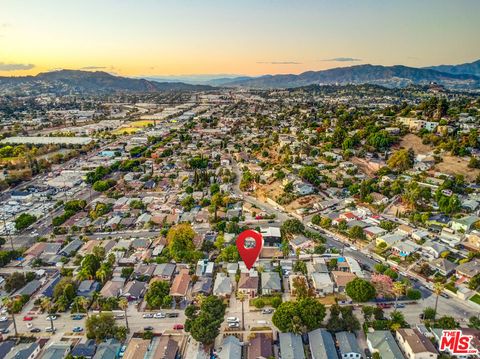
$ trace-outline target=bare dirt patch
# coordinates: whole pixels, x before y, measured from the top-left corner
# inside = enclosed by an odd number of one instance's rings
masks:
[[[399,146],[407,149],[411,148],[414,150],[415,154],[426,154],[432,151],[433,149],[430,145],[426,145],[422,143],[422,139],[418,136],[414,134],[408,134],[403,137],[403,138],[400,143]]]
[[[463,175],[467,181],[474,181],[479,174],[480,170],[478,169],[473,169],[468,167],[469,159],[455,156],[447,155],[442,155],[443,161],[435,165],[435,170],[444,173],[454,176],[458,174]]]

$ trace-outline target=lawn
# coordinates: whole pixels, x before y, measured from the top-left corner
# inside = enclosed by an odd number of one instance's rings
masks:
[[[480,305],[480,295],[478,294],[476,294],[470,298],[470,302],[471,301],[479,305]]]
[[[125,128],[119,128],[113,131],[112,130],[112,134],[117,135],[121,135],[125,133],[130,134],[137,133],[135,132],[139,131],[139,128],[127,127],[123,127]]]

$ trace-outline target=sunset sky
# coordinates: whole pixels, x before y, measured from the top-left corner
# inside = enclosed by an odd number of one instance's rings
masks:
[[[366,63],[389,65],[427,66],[447,63],[454,64],[474,61],[480,58],[480,0],[214,0],[0,0],[0,75],[5,76],[34,74],[59,68],[102,70],[117,74],[133,76],[194,74],[242,74],[293,73]]]

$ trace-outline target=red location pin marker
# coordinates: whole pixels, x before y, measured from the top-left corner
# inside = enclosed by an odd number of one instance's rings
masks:
[[[248,269],[251,269],[256,261],[262,249],[263,245],[263,238],[262,234],[254,230],[246,230],[240,233],[236,241],[237,248],[241,257],[245,264]],[[251,239],[255,240],[255,247],[250,248],[250,247],[246,248],[245,243],[247,238],[251,238]]]

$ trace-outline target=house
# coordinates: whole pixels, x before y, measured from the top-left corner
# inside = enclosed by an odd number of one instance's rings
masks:
[[[463,246],[469,249],[470,250],[476,251],[480,251],[480,232],[475,230],[474,230],[464,239]]]
[[[172,278],[176,268],[176,265],[172,263],[163,263],[157,265],[153,273],[153,276],[163,280],[168,281],[170,282]]]
[[[398,242],[402,241],[406,236],[404,233],[400,232],[394,232],[396,233],[389,234],[376,238],[376,246],[382,245],[384,242],[387,248],[391,247],[397,243]]]
[[[41,292],[41,296],[51,298],[53,297],[54,289],[55,287],[61,279],[62,278],[60,274],[55,274],[50,280],[46,287],[43,288]]]
[[[376,331],[367,333],[367,344],[369,349],[371,353],[378,353],[382,359],[404,359],[403,355],[391,332],[387,330],[378,330]]]
[[[122,291],[122,296],[127,298],[130,301],[137,300],[143,297],[147,287],[146,283],[133,280],[135,281],[130,281],[126,283]]]
[[[193,297],[194,296],[198,294],[209,295],[212,291],[212,286],[213,282],[212,278],[208,277],[200,277],[194,284],[191,292]]]
[[[196,273],[195,273],[198,277],[205,276],[211,277],[213,276],[214,266],[214,262],[211,262],[206,259],[202,259],[197,262]]]
[[[230,335],[223,338],[221,350],[219,348],[218,355],[218,359],[242,359],[242,344],[238,338]]]
[[[313,287],[318,295],[322,296],[329,295],[329,294],[333,294],[334,290],[334,284],[330,277],[329,273],[324,273],[314,272],[310,274],[312,280],[313,286]]]
[[[281,292],[281,280],[280,275],[276,272],[265,272],[261,274],[261,291],[263,295],[269,295],[275,293]]]
[[[378,206],[387,204],[389,200],[387,196],[380,194],[382,193],[374,192],[373,192],[369,194],[372,198],[372,204],[376,205]]]
[[[305,356],[302,339],[300,335],[292,333],[279,333],[280,350],[280,354],[282,359],[305,359]]]
[[[467,216],[460,218],[456,219],[452,219],[451,224],[451,228],[456,231],[460,231],[464,233],[469,232],[475,225],[480,219],[480,217],[473,215],[469,215],[471,216]]]
[[[259,282],[258,274],[251,275],[250,273],[241,273],[237,288],[239,292],[245,293],[248,297],[252,298],[256,297],[258,292]]]
[[[11,349],[15,347],[16,342],[12,340],[6,340],[2,342],[0,342],[0,358],[5,358],[7,355],[11,350]],[[17,346],[14,351],[18,350],[18,346]]]
[[[442,253],[448,251],[448,247],[441,243],[428,240],[422,246],[422,252],[428,256],[431,257],[435,258],[439,258]]]
[[[41,350],[41,346],[38,342],[29,343],[19,344],[13,347],[13,350],[10,350],[6,355],[1,357],[5,359],[34,359],[38,357]]]
[[[83,241],[79,239],[75,239],[68,243],[64,248],[60,250],[59,254],[65,256],[69,257],[73,255],[75,253],[82,247],[84,243]]]
[[[341,358],[344,359],[350,358],[355,359],[362,359],[362,352],[359,346],[356,338],[354,333],[344,331],[343,332],[339,332],[335,334]]]
[[[264,242],[264,246],[271,247],[278,247],[280,246],[282,241],[281,236],[280,228],[278,227],[269,227],[265,228],[261,228],[261,232]]]
[[[176,275],[172,283],[170,290],[170,295],[174,298],[176,298],[185,299],[187,294],[191,279],[189,274],[189,270],[187,268],[183,268],[185,269],[180,270],[179,274]]]
[[[463,263],[457,266],[456,271],[456,273],[457,277],[462,278],[470,279],[476,275],[480,274],[480,259],[475,258],[469,262]]]
[[[309,345],[312,359],[322,359],[326,358],[331,359],[338,359],[338,356],[334,341],[331,333],[326,330],[322,329],[317,329],[308,333]]]
[[[70,353],[71,349],[71,345],[69,344],[58,343],[54,343],[49,346],[49,347],[45,349],[42,356],[41,355],[41,359],[62,359],[64,358]]]
[[[431,341],[416,329],[405,328],[401,328],[396,331],[396,338],[399,345],[406,357],[410,359],[422,359],[427,358],[438,359],[438,353]]]
[[[178,342],[169,336],[157,336],[153,338],[149,348],[147,352],[143,358],[146,359],[155,359],[159,358],[166,359],[176,359],[179,349]],[[125,359],[125,355],[123,358]]]
[[[254,333],[253,336],[250,340],[247,351],[247,359],[251,359],[268,358],[273,357],[273,346],[272,348],[273,343],[271,335],[264,333]]]
[[[93,358],[94,359],[114,359],[118,358],[121,348],[121,343],[114,339],[109,339],[104,342],[100,343],[97,348],[97,350]]]
[[[34,294],[41,288],[42,284],[39,280],[35,279],[33,279],[33,280],[29,282],[23,287],[15,292],[13,296],[18,297],[23,296],[25,295],[30,297]]]
[[[218,272],[214,282],[213,295],[226,298],[230,297],[231,294],[233,290],[232,280],[224,273],[220,272],[219,274]]]
[[[108,298],[109,297],[118,297],[121,293],[124,286],[125,281],[122,277],[121,279],[123,280],[111,280],[107,281],[103,287],[100,292],[100,296]]]
[[[302,251],[309,248],[313,248],[315,246],[315,242],[312,240],[302,235],[297,235],[291,240],[289,241],[290,245],[295,252],[300,251]]]
[[[381,236],[387,233],[387,231],[380,227],[376,226],[370,226],[363,229],[363,230],[366,235],[368,239],[373,239],[377,237]]]
[[[81,282],[80,283],[77,290],[77,296],[82,296],[86,298],[91,298],[95,292],[97,292],[100,288],[100,283],[96,281],[92,280],[85,280]]]
[[[349,272],[337,271],[332,271],[331,273],[337,289],[337,292],[341,293],[345,291],[346,285],[357,277],[355,274]]]
[[[137,338],[133,337],[134,338],[131,338],[125,351],[123,355],[123,359],[144,359],[145,356],[150,346],[150,340],[145,340],[141,338]]]
[[[143,281],[147,280],[153,276],[156,268],[156,264],[150,264],[138,263],[134,268],[134,270],[132,274],[134,279],[140,280],[144,280]]]
[[[391,248],[392,250],[392,254],[400,257],[403,258],[407,257],[417,251],[420,247],[412,242],[408,242],[404,241],[406,242],[398,242],[394,244]]]
[[[436,259],[428,262],[429,265],[432,270],[437,272],[444,276],[451,276],[449,275],[456,271],[455,270],[457,266],[457,265],[444,258],[438,258]]]
[[[83,357],[87,359],[92,359],[96,351],[97,346],[95,340],[91,339],[89,339],[84,343],[80,343],[78,344],[72,349],[71,354],[74,357]]]

